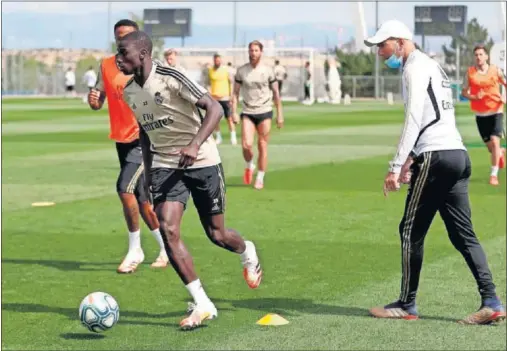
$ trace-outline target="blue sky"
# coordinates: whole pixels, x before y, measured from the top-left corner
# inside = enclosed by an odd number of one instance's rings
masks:
[[[239,25],[266,27],[277,25],[283,25],[303,23],[312,25],[316,27],[342,27],[354,25],[356,4],[352,2],[281,2],[268,1],[264,2],[237,2],[237,17]],[[379,22],[394,18],[402,20],[413,29],[413,6],[418,5],[468,5],[468,18],[477,17],[480,23],[486,26],[493,37],[499,38],[503,24],[501,19],[499,2],[456,2],[434,1],[430,3],[426,2],[403,2],[385,1],[379,3]],[[203,1],[201,2],[112,2],[112,23],[129,11],[140,14],[144,8],[192,8],[194,23],[202,25],[233,25],[233,7],[232,2],[217,2]],[[93,21],[98,18],[107,18],[107,2],[3,2],[2,3],[2,16],[5,18],[17,13],[36,13],[41,17],[57,14],[64,15],[80,15],[82,19],[77,26],[82,26]],[[366,22],[369,28],[375,26],[375,2],[363,2]],[[19,41],[15,34],[20,31],[11,23],[12,28],[4,28],[3,39],[13,44]],[[34,24],[33,30],[43,30]],[[67,32],[71,28],[62,28],[62,32]],[[19,26],[26,26],[31,24],[19,23]],[[21,38],[27,42],[30,38]]]

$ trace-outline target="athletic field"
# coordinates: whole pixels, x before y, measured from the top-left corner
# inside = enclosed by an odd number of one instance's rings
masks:
[[[486,327],[460,326],[455,321],[478,309],[480,301],[475,283],[462,257],[452,246],[438,215],[427,237],[418,301],[420,321],[378,320],[368,317],[368,308],[394,301],[399,295],[401,263],[398,224],[401,219],[406,187],[384,199],[381,187],[403,123],[402,105],[359,102],[346,106],[285,104],[286,129],[272,132],[269,167],[263,192],[242,185],[243,164],[240,146],[220,145],[228,189],[227,223],[256,243],[265,273],[260,289],[250,290],[244,282],[239,257],[212,245],[202,231],[193,205],[189,204],[181,232],[194,258],[200,279],[219,310],[219,318],[192,332],[181,332],[177,326],[187,307],[188,293],[171,268],[159,272],[148,267],[158,254],[157,244],[143,223],[142,239],[146,260],[135,275],[117,275],[116,269],[127,249],[127,232],[115,187],[119,167],[114,144],[108,140],[108,119],[105,111],[93,112],[79,100],[4,100],[2,103],[2,350],[34,350],[291,349],[479,350],[506,349],[506,325]],[[506,207],[505,174],[500,173],[501,185],[496,188],[489,185],[489,157],[478,136],[474,121],[466,105],[459,105],[458,124],[470,151],[474,168],[470,186],[474,226],[484,245],[501,299],[506,301]],[[78,321],[78,307],[83,297],[93,291],[106,291],[116,298],[120,306],[120,322],[111,330],[101,335],[90,334]],[[278,313],[291,323],[283,327],[262,327],[254,323],[268,313]],[[54,207],[33,208],[32,202],[55,201]]]

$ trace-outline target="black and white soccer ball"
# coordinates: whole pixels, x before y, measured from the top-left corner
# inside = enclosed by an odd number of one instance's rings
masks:
[[[96,333],[100,333],[110,329],[118,322],[119,316],[119,306],[115,299],[109,294],[102,292],[93,292],[85,297],[81,303],[79,309],[79,318],[82,324],[91,331]]]

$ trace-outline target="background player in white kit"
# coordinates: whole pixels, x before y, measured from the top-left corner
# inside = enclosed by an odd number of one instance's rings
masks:
[[[97,80],[97,75],[92,66],[90,66],[88,70],[85,73],[82,78],[83,83],[87,85],[88,91],[90,91],[95,87]],[[87,104],[88,98],[88,92],[87,93],[83,98],[83,102]]]
[[[253,159],[253,145],[256,132],[258,137],[258,172],[254,187],[259,190],[264,187],[264,177],[267,166],[268,143],[273,114],[273,99],[277,113],[277,127],[282,129],[284,122],[282,106],[276,79],[272,68],[264,64],[261,60],[262,56],[263,46],[259,41],[254,41],[249,44],[249,62],[237,69],[233,94],[231,101],[233,117],[237,120],[237,104],[241,89],[243,100],[243,109],[241,114],[242,124],[242,142],[243,156],[246,163],[243,180],[244,184],[248,185],[252,183],[255,166]]]
[[[225,204],[225,189],[224,176],[218,149],[211,135],[222,116],[223,111],[220,105],[202,87],[174,68],[157,66],[151,60],[152,42],[145,32],[132,32],[121,39],[118,45],[117,63],[120,70],[125,74],[135,75],[127,84],[124,90],[124,99],[133,111],[141,127],[141,142],[146,173],[146,187],[151,186],[156,214],[160,223],[160,230],[165,240],[166,250],[172,265],[192,296],[195,303],[192,307],[190,316],[181,321],[180,326],[184,329],[191,329],[198,326],[205,320],[217,317],[217,310],[205,292],[196,274],[191,256],[180,237],[180,225],[189,195],[191,194],[205,232],[213,243],[232,252],[240,254],[244,278],[250,288],[257,288],[261,282],[262,272],[254,244],[245,240],[234,230],[225,228],[224,220]],[[201,115],[199,108],[206,110],[205,117]]]

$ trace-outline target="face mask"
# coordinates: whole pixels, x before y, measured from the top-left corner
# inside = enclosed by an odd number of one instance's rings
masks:
[[[394,52],[388,59],[383,62],[390,68],[395,69],[400,68],[403,62],[403,58],[402,56],[398,57],[397,58]],[[399,49],[398,44],[396,44],[397,47],[395,51],[398,51]]]

